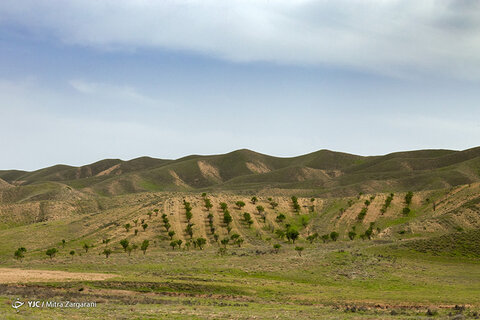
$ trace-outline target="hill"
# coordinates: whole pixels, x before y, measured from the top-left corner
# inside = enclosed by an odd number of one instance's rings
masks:
[[[144,157],[126,161],[115,159],[108,159],[80,167],[58,165],[30,172],[11,170],[0,171],[0,177],[5,183],[21,187],[49,182],[61,183],[82,192],[109,196],[148,191],[192,191],[204,190],[209,191],[222,190],[259,192],[277,189],[286,192],[293,190],[301,190],[304,195],[345,196],[355,195],[360,192],[366,193],[432,189],[445,188],[480,181],[480,147],[462,151],[442,150],[424,150],[394,153],[382,156],[371,156],[367,157],[326,150],[322,150],[297,157],[283,158],[270,156],[244,149],[225,154],[205,156],[194,155],[174,160],[166,160]]]

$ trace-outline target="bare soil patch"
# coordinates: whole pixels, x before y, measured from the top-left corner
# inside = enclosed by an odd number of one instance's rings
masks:
[[[78,273],[61,271],[39,270],[32,270],[13,268],[0,268],[0,283],[16,283],[37,282],[60,281],[97,280],[103,280],[115,277],[113,274],[91,273]]]

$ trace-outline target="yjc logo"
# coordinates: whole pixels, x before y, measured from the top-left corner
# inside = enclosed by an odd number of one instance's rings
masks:
[[[17,309],[24,305],[24,302],[20,301],[18,297],[16,300],[12,302],[12,306],[15,310],[16,308],[17,313],[18,312],[20,311]]]

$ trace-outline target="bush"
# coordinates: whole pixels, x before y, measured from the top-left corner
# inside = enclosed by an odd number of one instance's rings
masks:
[[[251,198],[251,200],[252,204],[256,204],[257,200],[258,202],[257,196],[256,198],[255,196]]]
[[[127,250],[128,245],[129,247],[129,241],[126,239],[124,239],[120,241],[120,243],[126,253]]]
[[[411,211],[412,210],[408,207],[404,207],[406,208],[403,208],[402,212],[404,215],[408,215]]]
[[[350,231],[348,234],[348,236],[350,240],[354,240],[354,239],[356,235],[357,234],[353,231]]]
[[[279,250],[280,250],[281,246],[280,244],[274,244],[273,247],[276,254],[278,254]]]
[[[238,209],[240,210],[245,206],[245,202],[243,201],[238,201],[235,203]]]
[[[51,260],[54,256],[55,258],[56,253],[58,253],[58,250],[56,248],[53,248],[46,250],[46,255],[50,257]]]

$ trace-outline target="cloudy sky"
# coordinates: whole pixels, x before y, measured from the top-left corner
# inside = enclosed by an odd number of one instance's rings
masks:
[[[1,0],[0,8],[0,169],[35,169],[59,163],[82,165],[106,158],[129,159],[145,155],[162,158],[177,158],[185,155],[222,153],[242,148],[279,156],[292,156],[323,149],[370,155],[424,148],[464,149],[480,145],[480,2],[475,0],[362,0],[250,0],[168,0],[162,1],[136,0]]]

